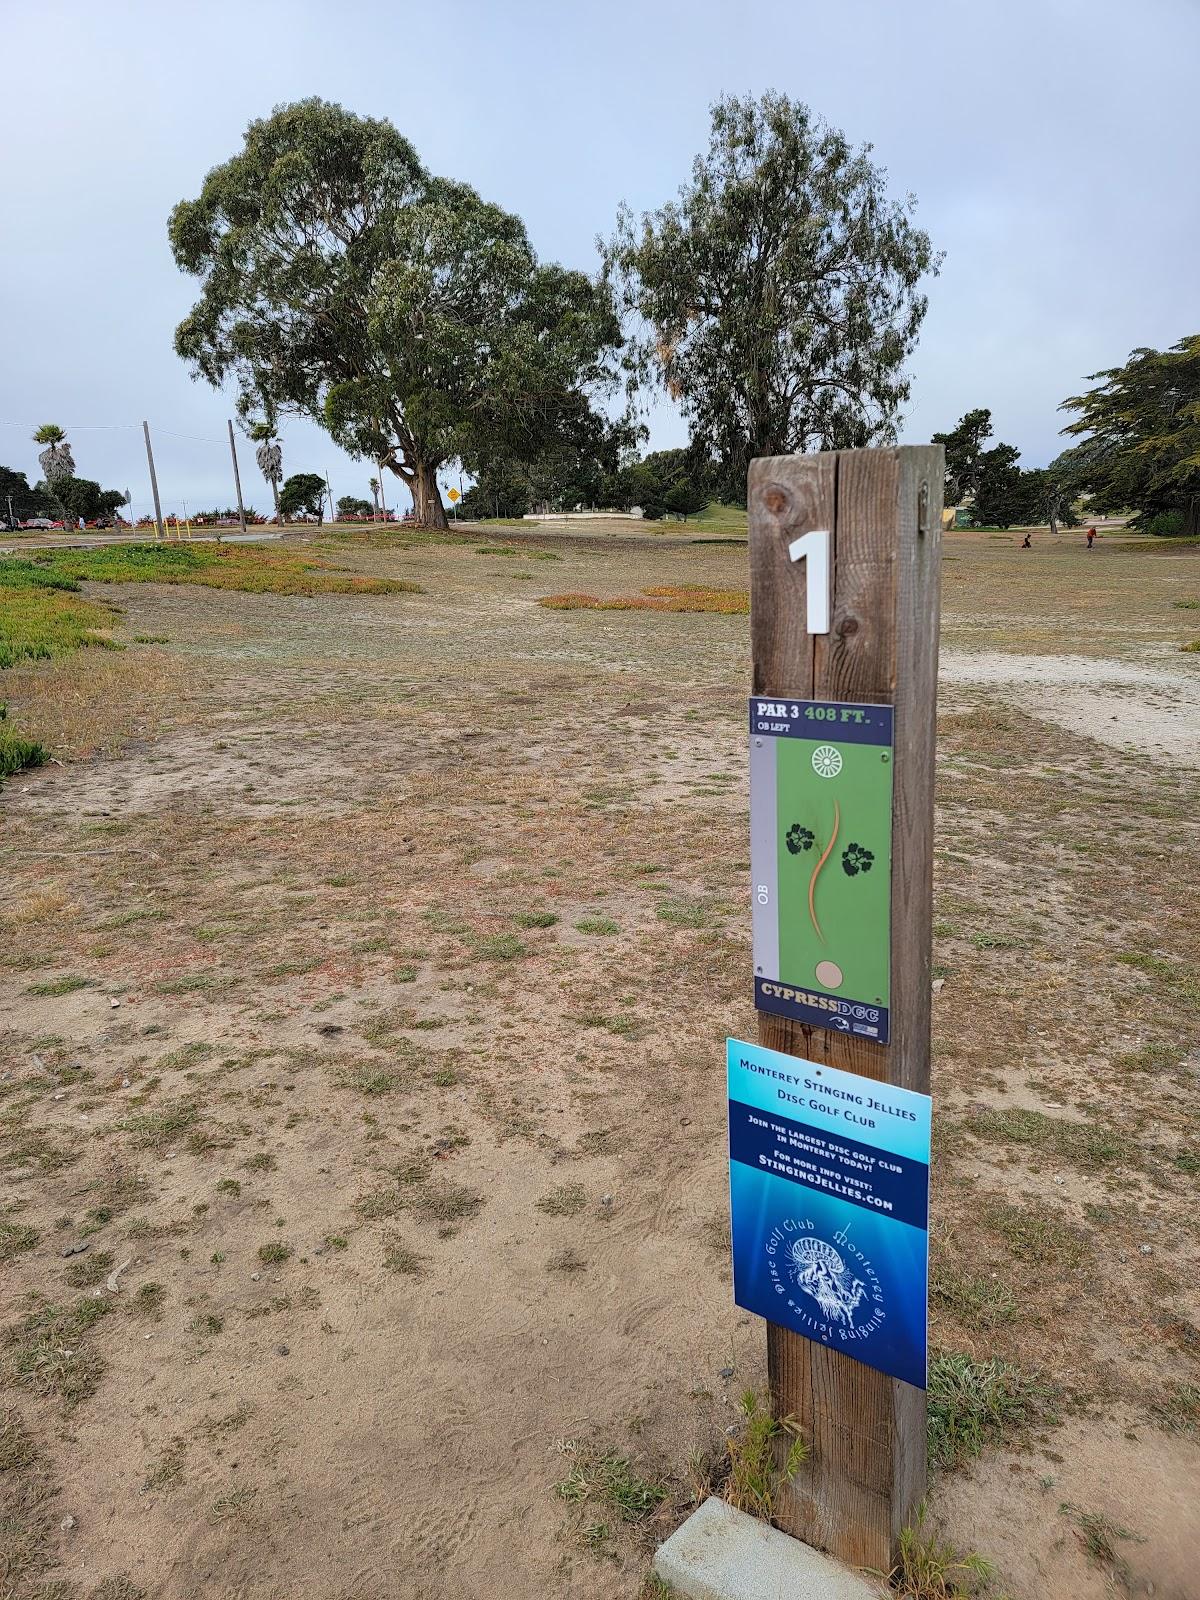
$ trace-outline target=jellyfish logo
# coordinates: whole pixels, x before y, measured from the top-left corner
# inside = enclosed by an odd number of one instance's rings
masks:
[[[796,1239],[790,1247],[791,1264],[789,1275],[798,1288],[817,1302],[826,1321],[831,1324],[843,1323],[848,1328],[853,1327],[854,1314],[864,1298],[865,1283],[851,1273],[836,1248],[824,1241],[810,1236]]]

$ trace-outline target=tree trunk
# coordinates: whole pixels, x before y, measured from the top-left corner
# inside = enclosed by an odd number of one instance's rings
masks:
[[[275,507],[275,520],[277,525],[282,525],[282,517],[280,509],[280,503],[278,481],[274,479],[271,480]]]
[[[1200,536],[1200,497],[1192,496],[1189,501],[1188,507],[1185,517],[1184,532],[1186,536],[1193,537]]]
[[[415,520],[420,527],[438,530],[448,530],[447,516],[436,481],[437,464],[420,460],[412,463],[413,475],[409,485],[413,497]]]

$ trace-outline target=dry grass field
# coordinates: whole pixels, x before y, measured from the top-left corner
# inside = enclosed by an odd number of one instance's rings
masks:
[[[293,546],[340,576],[403,581],[421,592],[265,593],[173,583],[85,584],[85,599],[118,606],[114,650],[84,650],[3,673],[10,721],[59,760],[6,781],[0,806],[0,1594],[56,1600],[493,1600],[630,1600],[659,1593],[647,1575],[652,1548],[719,1476],[743,1391],[764,1388],[764,1327],[732,1306],[727,1244],[723,1048],[727,1033],[751,1038],[745,713],[749,629],[740,608],[544,607],[541,598],[744,591],[745,548],[672,536],[567,536],[493,527],[451,539],[327,534]],[[987,1592],[1020,1600],[1098,1600],[1117,1591],[1193,1600],[1200,1524],[1200,931],[1197,921],[1200,682],[1200,549],[1166,542],[1035,543],[977,533],[947,539],[937,832],[932,1321],[936,1371],[930,1525],[997,1568]]]

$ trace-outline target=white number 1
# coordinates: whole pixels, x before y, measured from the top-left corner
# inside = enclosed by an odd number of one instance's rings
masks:
[[[806,560],[807,630],[810,634],[825,634],[830,631],[831,579],[829,552],[830,533],[825,530],[813,530],[790,542],[788,549],[791,561]]]

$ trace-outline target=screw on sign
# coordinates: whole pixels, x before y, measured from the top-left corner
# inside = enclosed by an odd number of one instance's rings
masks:
[[[933,788],[943,451],[932,445],[760,459],[751,464],[748,487],[753,677],[750,710],[752,909],[759,1044],[731,1057],[730,1129],[735,1198],[735,1289],[766,1318],[772,1412],[799,1420],[810,1454],[776,1499],[776,1522],[787,1531],[857,1566],[888,1571],[925,1492],[925,1247],[931,974]],[[841,1125],[848,1166],[824,1212],[804,1173],[826,1166]],[[763,1128],[789,1120],[795,1094],[795,1146],[759,1148]],[[787,1204],[737,1209],[737,1187],[748,1196],[788,1193]],[[771,1116],[752,1115],[757,1096],[770,1100]]]

